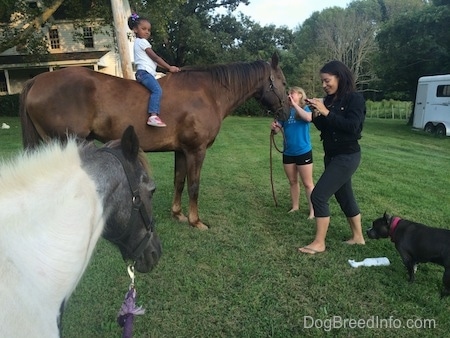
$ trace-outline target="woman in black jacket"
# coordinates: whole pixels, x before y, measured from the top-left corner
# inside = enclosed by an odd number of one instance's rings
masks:
[[[348,67],[339,61],[331,61],[323,66],[320,73],[323,88],[326,93],[324,100],[318,99],[311,99],[307,101],[309,106],[315,110],[313,122],[321,134],[321,139],[323,143],[325,170],[316,184],[311,196],[314,209],[316,225],[316,235],[314,241],[308,245],[298,249],[301,253],[313,254],[325,251],[326,247],[325,240],[330,221],[329,199],[334,194],[343,212],[346,216],[352,232],[352,237],[345,243],[352,244],[366,244],[362,232],[360,211],[354,196],[351,180],[352,176],[357,169],[361,159],[361,153],[358,141],[361,137],[361,133],[366,113],[365,101],[362,95],[356,92],[354,78]]]

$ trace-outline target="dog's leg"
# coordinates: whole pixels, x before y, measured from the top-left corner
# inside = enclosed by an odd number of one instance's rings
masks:
[[[416,262],[414,262],[412,257],[404,250],[400,249],[402,248],[397,248],[399,252],[403,262],[407,270],[409,278],[409,282],[414,282],[416,266]]]
[[[445,297],[449,295],[450,295],[450,267],[446,267],[443,276],[443,288],[441,292],[441,298]]]
[[[415,278],[415,267],[416,265],[412,263],[408,263],[406,266],[408,273],[409,277],[409,281],[410,283],[414,282]]]

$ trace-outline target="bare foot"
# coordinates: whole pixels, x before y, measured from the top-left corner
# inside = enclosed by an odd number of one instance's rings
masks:
[[[347,244],[352,245],[358,244],[356,245],[365,245],[365,241],[364,238],[360,239],[356,239],[352,238],[353,239],[350,239],[344,242]]]
[[[293,208],[287,212],[290,213],[295,212],[299,210],[297,207],[297,209]]]
[[[310,245],[298,248],[298,251],[302,253],[308,254],[312,254],[321,253],[325,251],[325,246],[323,245],[314,244],[314,242],[310,244]]]

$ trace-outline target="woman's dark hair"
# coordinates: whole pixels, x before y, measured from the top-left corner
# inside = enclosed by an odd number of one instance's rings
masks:
[[[134,13],[128,18],[128,27],[132,30],[136,27],[138,26],[141,21],[149,21],[149,20],[143,17],[140,17],[138,14]]]
[[[327,63],[320,69],[320,73],[327,73],[336,76],[339,80],[338,88],[335,97],[338,98],[343,98],[348,94],[356,91],[354,76],[348,67],[344,63],[334,60]]]

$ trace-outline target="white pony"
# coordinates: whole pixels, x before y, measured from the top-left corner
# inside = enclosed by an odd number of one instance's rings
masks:
[[[101,149],[90,143],[77,144],[75,138],[70,138],[65,145],[55,141],[32,152],[25,152],[13,160],[0,166],[0,337],[10,338],[23,337],[58,337],[60,333],[59,323],[60,315],[65,303],[75,288],[88,264],[94,248],[106,225],[105,236],[118,245],[124,257],[136,260],[136,270],[145,272],[150,270],[157,262],[161,253],[161,247],[151,220],[151,195],[155,187],[139,157],[139,145],[133,127],[128,127],[120,141],[112,141]],[[136,207],[132,204],[135,198],[130,188],[133,184],[138,186],[142,202],[138,207],[140,213],[148,216],[134,218],[137,224],[128,224]]]

